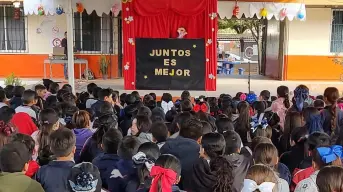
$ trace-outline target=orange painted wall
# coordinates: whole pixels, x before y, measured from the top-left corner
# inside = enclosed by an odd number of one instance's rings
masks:
[[[48,55],[42,54],[1,54],[0,57],[1,70],[0,71],[0,77],[4,77],[8,75],[13,72],[16,76],[24,78],[40,78],[44,77],[43,61],[48,58]],[[96,78],[101,78],[99,71],[99,64],[98,62],[100,55],[78,55],[75,57],[87,59],[89,63],[89,67],[94,73]],[[52,66],[53,78],[63,78],[63,64],[53,64]],[[112,59],[112,66],[111,77],[115,78],[118,77],[118,56],[113,54]],[[75,77],[79,78],[79,66],[75,64]],[[50,73],[49,69],[49,65],[47,63],[46,67],[47,71],[47,76],[48,78]],[[82,65],[82,73],[84,70],[86,65]]]
[[[339,80],[342,73],[343,75],[343,67],[339,65],[334,64],[332,60],[333,60],[333,56],[318,56],[296,55],[289,55],[285,56],[284,75],[284,80]]]

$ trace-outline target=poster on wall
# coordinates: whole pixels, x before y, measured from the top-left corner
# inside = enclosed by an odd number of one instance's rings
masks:
[[[153,90],[205,90],[205,67],[206,62],[205,57],[205,43],[204,39],[165,39],[143,38],[137,38],[135,42],[136,50],[136,89]]]

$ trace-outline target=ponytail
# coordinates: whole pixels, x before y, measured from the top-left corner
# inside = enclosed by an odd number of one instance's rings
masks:
[[[222,156],[218,156],[210,161],[210,167],[217,177],[215,185],[213,187],[213,192],[219,192],[228,191],[232,191],[233,179],[234,181],[233,173],[233,169],[231,164],[226,158]]]
[[[290,107],[289,92],[289,88],[286,86],[280,86],[277,88],[277,92],[278,96],[284,98],[284,103],[283,101],[284,106],[288,109]]]
[[[333,103],[330,107],[330,111],[329,111],[331,115],[331,131],[333,134],[336,127],[336,102],[334,105]]]
[[[284,102],[283,103],[284,105],[287,109],[291,107],[290,106],[289,96],[287,93],[284,98]]]
[[[336,127],[336,117],[337,119],[336,109],[337,101],[339,97],[339,92],[337,88],[333,87],[327,87],[324,92],[324,96],[326,99],[331,105],[329,108],[329,112],[331,115],[331,130],[333,134]]]

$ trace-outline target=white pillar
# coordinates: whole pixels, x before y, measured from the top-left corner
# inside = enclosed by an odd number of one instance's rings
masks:
[[[68,46],[67,44],[68,54],[68,83],[72,86],[74,94],[75,94],[75,87],[74,68],[74,45],[73,26],[73,15],[72,4],[72,0],[67,0],[67,13],[66,11],[67,19],[67,38]]]

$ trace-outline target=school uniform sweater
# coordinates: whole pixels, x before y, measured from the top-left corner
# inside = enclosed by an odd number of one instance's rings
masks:
[[[21,172],[13,173],[1,172],[0,175],[0,191],[3,192],[44,192],[44,190],[40,184],[36,181],[25,175]]]

